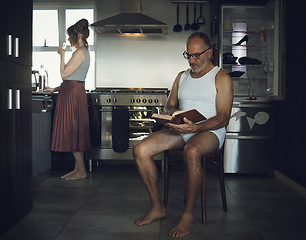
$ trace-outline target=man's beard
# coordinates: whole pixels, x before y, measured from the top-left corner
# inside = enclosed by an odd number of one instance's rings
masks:
[[[201,68],[199,64],[194,63],[190,65],[191,69],[193,73],[197,73],[201,72]],[[199,68],[195,69],[192,67],[195,66]]]

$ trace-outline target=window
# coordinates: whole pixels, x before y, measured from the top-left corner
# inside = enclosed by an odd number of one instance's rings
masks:
[[[59,46],[61,46],[63,42],[67,42],[66,55],[66,62],[72,57],[72,51],[70,44],[67,40],[66,29],[82,18],[87,19],[89,23],[94,23],[94,7],[88,7],[76,8],[60,6],[61,7],[40,7],[34,5],[33,16],[33,70],[39,70],[42,64],[47,71],[49,78],[49,86],[54,87],[59,86],[62,81],[59,70],[60,58],[57,52]],[[87,40],[89,44],[89,50],[91,61],[85,84],[86,91],[95,89],[95,56],[94,37],[94,33],[90,28],[90,35]]]

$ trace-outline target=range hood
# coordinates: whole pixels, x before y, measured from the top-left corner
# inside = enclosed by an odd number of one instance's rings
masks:
[[[103,34],[116,33],[140,33],[152,35],[153,34],[157,35],[164,34],[168,34],[168,25],[160,21],[145,15],[141,13],[141,0],[121,0],[121,7],[122,13],[96,22],[90,25],[90,26],[96,33],[100,34],[105,33]]]

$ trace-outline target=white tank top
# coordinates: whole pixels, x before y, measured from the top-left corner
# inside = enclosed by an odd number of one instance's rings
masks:
[[[184,110],[191,109],[195,108],[207,118],[210,118],[216,115],[216,94],[215,79],[216,75],[220,69],[219,67],[215,66],[213,69],[200,78],[192,78],[190,75],[190,69],[186,70],[182,75],[180,79],[178,94],[179,106],[180,110]]]

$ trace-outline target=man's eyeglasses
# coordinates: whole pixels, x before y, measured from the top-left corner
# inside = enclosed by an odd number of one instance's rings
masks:
[[[203,54],[210,49],[212,48],[209,48],[200,53],[188,54],[187,51],[184,51],[183,54],[184,58],[189,60],[191,57],[195,60],[198,60],[202,54]]]

